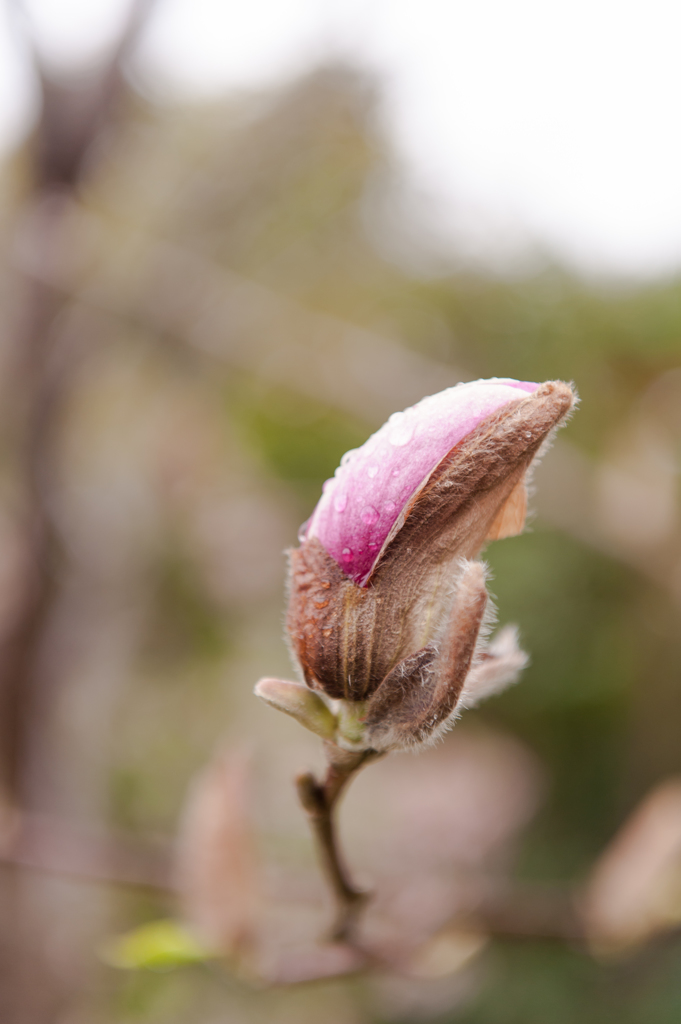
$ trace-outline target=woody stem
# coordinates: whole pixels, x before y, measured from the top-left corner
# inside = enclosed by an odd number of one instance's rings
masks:
[[[353,884],[341,855],[338,841],[334,811],[341,795],[354,774],[363,766],[381,755],[374,751],[348,752],[331,743],[325,743],[328,762],[327,772],[323,782],[319,782],[311,773],[304,773],[297,777],[296,782],[300,802],[306,811],[316,840],[322,867],[334,895],[336,903],[336,918],[330,937],[337,941],[351,941],[358,917],[370,894],[359,889]]]

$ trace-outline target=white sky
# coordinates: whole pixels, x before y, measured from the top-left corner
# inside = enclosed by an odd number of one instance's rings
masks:
[[[676,0],[240,0],[160,0],[138,56],[138,72],[155,91],[211,95],[227,88],[273,84],[319,62],[327,54],[346,56],[378,74],[384,87],[386,124],[416,190],[428,196],[442,234],[457,227],[467,232],[472,246],[499,257],[520,250],[527,237],[586,270],[650,275],[681,268],[681,4]],[[84,59],[104,43],[122,11],[121,0],[26,0],[44,47],[58,60]],[[35,99],[5,7],[0,12],[0,146],[9,146],[29,123]]]

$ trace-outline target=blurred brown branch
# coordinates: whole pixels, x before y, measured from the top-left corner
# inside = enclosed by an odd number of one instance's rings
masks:
[[[21,0],[14,0],[14,6],[40,87],[41,109],[34,140],[34,176],[37,192],[61,187],[67,192],[74,192],[88,167],[88,158],[93,145],[102,131],[107,127],[126,88],[124,66],[158,0],[131,0],[121,31],[112,46],[106,62],[89,75],[76,77],[71,81],[55,74],[48,60],[36,42],[30,18]]]
[[[0,863],[27,870],[59,875],[79,883],[150,888],[169,895],[176,894],[171,867],[172,850],[169,844],[88,829],[48,815],[24,814],[5,819],[0,846]],[[571,890],[557,886],[499,884],[492,879],[478,878],[472,888],[475,892],[486,891],[485,896],[458,910],[440,930],[457,929],[482,933],[495,938],[521,941],[546,939],[579,944],[585,941],[585,933],[576,910],[577,900]],[[354,954],[343,967],[342,973],[388,963],[379,949],[357,947]],[[283,968],[284,959],[268,982],[272,984],[294,983],[308,980],[303,969],[304,956]],[[279,878],[274,898],[290,898],[290,887],[285,875]],[[328,972],[320,948],[323,974],[312,974],[314,978],[336,976],[337,971]],[[336,935],[333,940],[342,946],[347,936]]]
[[[41,279],[22,273],[17,283],[23,306],[14,341],[16,353],[16,380],[15,436],[19,439],[18,472],[23,497],[24,551],[25,577],[0,648],[0,781],[6,802],[22,801],[28,797],[30,769],[26,762],[32,719],[41,717],[40,668],[41,639],[49,618],[62,554],[53,518],[52,491],[56,469],[55,441],[60,415],[69,390],[75,352],[88,341],[60,328],[60,316],[66,305],[64,294],[50,283],[50,273],[68,256],[63,246],[65,217],[85,173],[95,143],[114,116],[124,92],[123,65],[150,13],[154,0],[135,0],[107,63],[85,87],[82,81],[65,84],[54,76],[30,35],[30,25],[23,19],[41,93],[41,111],[33,142],[33,186],[17,229],[17,246],[33,253],[47,271]]]
[[[165,892],[170,890],[170,849],[167,845],[85,828],[52,816],[36,814],[15,814],[7,817],[0,842],[0,862],[22,868],[59,875],[83,883],[100,883],[156,889]]]
[[[71,232],[87,253],[103,256],[83,283],[78,259],[49,264],[30,252],[23,253],[17,265],[22,272],[60,292],[64,298],[94,312],[150,328],[158,337],[189,345],[200,353],[247,372],[256,367],[265,380],[284,385],[373,424],[399,405],[409,405],[426,393],[457,382],[464,374],[453,366],[441,364],[407,348],[399,340],[313,309],[275,290],[224,267],[184,246],[160,239],[132,225],[122,224],[126,243],[114,252],[99,253],[97,246],[107,238],[108,221],[84,208],[74,196],[70,201]]]
[[[4,820],[0,849],[0,863],[27,870],[59,875],[78,883],[148,888],[174,897],[176,893],[171,862],[173,855],[170,845],[108,832],[95,831],[46,815],[15,815]],[[592,938],[589,922],[585,917],[584,892],[580,887],[515,883],[479,874],[470,878],[454,913],[444,917],[433,938],[424,940],[426,946],[438,936],[453,934],[480,936],[505,941],[552,941],[591,951]],[[410,973],[412,963],[417,961],[423,940],[414,948],[407,939],[405,946],[372,942],[365,946],[353,944],[351,937],[336,936],[333,943],[287,953],[282,950],[267,960],[268,965],[255,969],[252,962],[246,977],[259,986],[296,985],[374,969]],[[286,874],[279,877],[271,899],[289,901],[293,890]],[[679,933],[670,922],[663,931],[668,941]],[[316,892],[297,893],[297,899],[317,899]],[[612,845],[613,851],[621,844],[619,834]],[[631,832],[632,824],[628,821],[621,832]],[[641,813],[637,810],[631,822],[640,820]],[[610,846],[603,857],[611,857]]]
[[[58,438],[61,419],[72,385],[76,354],[90,339],[64,324],[62,316],[68,304],[62,293],[45,280],[21,273],[15,283],[18,314],[13,336],[13,378],[10,390],[9,428],[14,444],[13,456],[22,570],[15,587],[14,603],[0,642],[0,804],[11,817],[13,808],[44,809],[43,781],[53,770],[45,742],[45,728],[55,701],[56,669],[45,648],[66,561],[56,520],[55,487],[59,472]],[[30,151],[29,188],[15,226],[14,248],[32,251],[46,268],[58,266],[69,255],[64,236],[65,213],[89,172],[98,140],[114,121],[125,91],[123,67],[151,10],[152,0],[134,0],[107,60],[87,81],[59,79],[37,47],[28,19],[22,19],[40,95],[41,108]],[[3,958],[2,1017],[16,1022],[52,1020],[59,1001],[61,980],[48,968],[48,956],[38,941],[44,926],[42,905],[35,889],[22,876],[5,878],[6,921],[0,941],[8,953]],[[96,852],[92,841],[72,843],[71,836],[43,818],[19,817],[18,829],[4,856],[15,863],[54,866],[87,875],[109,859],[127,877],[130,865],[121,850]]]

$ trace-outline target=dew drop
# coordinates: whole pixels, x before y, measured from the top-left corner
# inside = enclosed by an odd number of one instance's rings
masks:
[[[384,503],[383,507],[385,511],[389,513],[394,511],[396,507],[395,501],[389,500]]]
[[[368,547],[370,551],[376,550],[379,546],[377,543],[369,543]]]
[[[299,528],[297,536],[299,542],[302,543],[305,541],[308,527],[310,522],[311,517],[309,517]]]
[[[374,465],[370,465],[367,470],[367,474],[370,478],[374,478],[378,472],[378,466]]]
[[[343,548],[342,551],[342,557],[345,562],[348,562],[352,560],[353,554],[352,550],[349,548]]]
[[[347,503],[347,495],[344,493],[340,493],[334,500],[334,507],[337,513],[341,513],[345,510]]]
[[[396,447],[402,447],[409,443],[412,439],[414,433],[414,429],[412,425],[403,414],[398,414],[391,418],[391,428],[388,434],[388,439],[391,444]]]
[[[353,457],[356,453],[357,449],[351,449],[346,452],[341,458],[340,463],[341,466],[345,466]]]
[[[328,479],[323,482],[322,486],[322,493],[326,492],[333,482],[333,478]]]
[[[372,505],[368,505],[363,508],[361,515],[362,520],[365,524],[370,526],[375,524],[380,517],[378,512]]]
[[[392,472],[392,476],[395,477],[399,476],[401,472],[402,471],[398,468],[394,468]]]

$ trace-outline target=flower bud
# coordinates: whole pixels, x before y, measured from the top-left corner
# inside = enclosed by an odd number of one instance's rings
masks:
[[[479,634],[489,614],[483,566],[475,561],[486,541],[521,532],[526,517],[526,473],[556,427],[564,420],[576,400],[572,387],[562,382],[533,383],[496,379],[462,384],[426,398],[413,407],[392,416],[360,449],[346,454],[301,534],[301,547],[290,552],[290,597],[287,624],[292,650],[308,687],[335,701],[361,705],[362,744],[381,750],[423,742],[438,734],[453,719],[462,694],[469,705],[512,681],[526,662],[512,635],[486,653]]]

